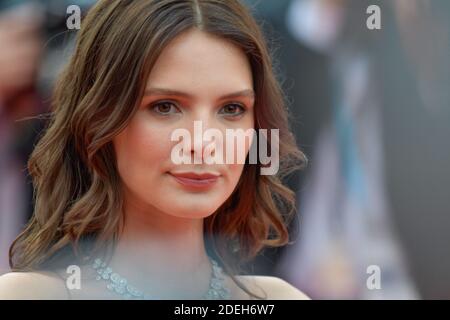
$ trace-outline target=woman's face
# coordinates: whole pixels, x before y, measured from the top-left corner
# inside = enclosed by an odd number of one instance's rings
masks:
[[[146,93],[139,108],[125,129],[113,141],[116,154],[118,170],[124,185],[126,199],[146,210],[159,212],[179,217],[202,218],[211,214],[223,204],[235,189],[245,165],[239,162],[218,164],[194,163],[194,157],[203,160],[205,146],[214,147],[213,142],[202,140],[194,146],[194,121],[201,121],[203,131],[213,128],[222,132],[226,144],[225,129],[254,129],[254,105],[253,82],[251,68],[246,56],[240,49],[225,40],[195,29],[179,35],[163,50],[152,70],[146,85]],[[172,141],[171,136],[176,129],[186,129],[193,140],[188,149],[183,149],[192,159],[191,164],[177,164],[173,160],[172,150],[176,145],[180,145],[180,140]],[[250,139],[243,149],[234,151],[249,153]],[[215,177],[200,176],[205,173],[213,174]]]

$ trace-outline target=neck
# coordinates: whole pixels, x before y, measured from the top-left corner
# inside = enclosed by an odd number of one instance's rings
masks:
[[[195,296],[203,294],[209,288],[211,265],[204,246],[203,229],[203,219],[193,219],[176,217],[157,210],[126,204],[125,209],[125,220],[119,240],[110,264],[113,269],[150,294],[153,290],[159,296],[182,292]],[[158,290],[146,289],[147,288],[158,288]]]

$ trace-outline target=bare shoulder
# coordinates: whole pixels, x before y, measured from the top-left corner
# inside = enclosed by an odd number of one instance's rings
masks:
[[[248,289],[256,294],[261,295],[265,297],[269,300],[310,300],[310,298],[298,289],[281,278],[269,276],[256,276],[242,275],[237,277]]]
[[[67,299],[68,297],[64,281],[55,274],[43,271],[41,272],[11,272],[0,276],[0,300],[20,300],[63,299]]]

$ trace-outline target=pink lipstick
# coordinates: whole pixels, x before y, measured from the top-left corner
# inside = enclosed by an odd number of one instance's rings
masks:
[[[169,172],[174,177],[177,182],[186,187],[194,189],[207,189],[211,187],[216,184],[218,180],[220,175],[216,173],[205,173],[183,172]]]

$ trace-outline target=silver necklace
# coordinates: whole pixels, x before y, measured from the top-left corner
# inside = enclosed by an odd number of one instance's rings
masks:
[[[106,286],[108,290],[114,292],[119,295],[124,299],[128,300],[132,299],[143,300],[159,300],[156,298],[148,295],[130,284],[127,279],[115,272],[104,262],[98,258],[93,262],[93,267],[97,273],[96,280],[108,282]],[[209,300],[213,300],[230,299],[231,297],[230,291],[224,284],[225,277],[222,269],[214,259],[210,258],[212,265],[212,272],[208,291],[203,295],[202,299]]]

